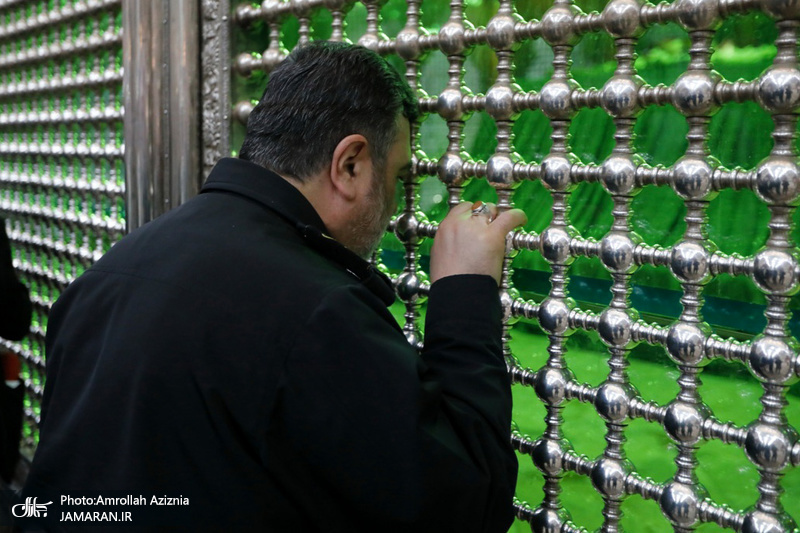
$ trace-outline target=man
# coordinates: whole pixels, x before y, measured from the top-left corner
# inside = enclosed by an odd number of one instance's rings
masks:
[[[30,301],[27,287],[18,280],[13,265],[10,243],[6,232],[4,219],[0,217],[0,302],[0,337],[11,340],[20,340],[28,333],[32,314],[32,306]]]
[[[0,346],[0,477],[7,482],[12,480],[19,458],[19,444],[21,435],[24,389],[19,384],[20,363],[17,355]],[[27,287],[18,280],[13,266],[11,248],[6,231],[4,218],[0,218],[0,337],[10,340],[21,340],[28,333],[32,317],[32,307]],[[17,383],[11,388],[5,383]]]
[[[266,91],[251,116],[239,159],[221,160],[198,197],[126,237],[66,291],[52,310],[47,337],[47,372],[40,441],[23,497],[89,490],[187,497],[192,530],[296,532],[311,531],[505,531],[512,521],[516,460],[509,443],[510,389],[499,342],[501,330],[497,291],[506,234],[526,218],[519,210],[473,217],[468,204],[458,205],[442,223],[433,248],[425,350],[418,356],[386,308],[395,298],[388,284],[363,258],[371,254],[395,208],[394,195],[398,179],[411,170],[409,122],[417,117],[412,91],[385,61],[362,47],[319,42],[297,49],[272,73]]]

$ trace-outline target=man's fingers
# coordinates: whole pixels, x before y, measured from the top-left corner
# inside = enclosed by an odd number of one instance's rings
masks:
[[[449,215],[455,216],[470,212],[472,207],[472,202],[464,201],[458,204],[450,209]]]
[[[493,221],[491,225],[493,227],[499,226],[499,230],[505,235],[513,229],[523,225],[528,222],[527,215],[520,209],[510,209],[498,215]]]
[[[487,213],[474,215],[472,211],[478,202],[473,203],[464,201],[451,208],[448,216],[462,218],[467,217],[484,218],[488,221],[491,221],[492,226],[500,225],[500,230],[505,234],[517,227],[527,223],[527,216],[521,209],[511,209],[499,214],[496,204],[480,202],[487,208]]]
[[[487,203],[485,204],[488,210],[488,221],[493,221],[497,218],[498,214],[498,209],[495,203]]]
[[[528,219],[523,211],[516,209],[497,214],[497,207],[493,204],[463,202],[454,206],[440,225],[435,238],[431,252],[431,282],[447,276],[461,274],[484,274],[492,277],[499,282],[501,275],[503,260],[506,244],[506,236],[512,229],[525,223]],[[473,209],[481,209],[481,213],[473,214]],[[492,221],[489,216],[496,214],[497,218]]]
[[[470,217],[477,219],[481,219],[482,222],[488,223],[492,221],[496,218],[498,210],[495,204],[478,201],[471,205],[471,210]]]

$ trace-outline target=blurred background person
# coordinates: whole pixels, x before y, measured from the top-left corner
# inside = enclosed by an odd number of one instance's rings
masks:
[[[22,418],[22,411],[24,387],[20,386],[19,372],[20,365],[18,356],[0,345],[0,360],[4,378],[3,382],[0,386],[0,476],[7,483],[11,482],[19,457],[19,447]],[[0,336],[8,340],[20,340],[28,333],[31,321],[32,308],[27,287],[18,280],[13,265],[10,243],[5,228],[5,219],[0,218]]]

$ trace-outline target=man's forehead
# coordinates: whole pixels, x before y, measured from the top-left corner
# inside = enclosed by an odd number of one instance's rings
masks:
[[[397,133],[392,151],[395,155],[397,161],[402,161],[403,166],[400,170],[410,170],[411,164],[411,144],[410,125],[408,119],[401,115],[398,118],[398,124]]]

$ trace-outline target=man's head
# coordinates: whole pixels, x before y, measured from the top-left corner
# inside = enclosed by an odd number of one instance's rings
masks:
[[[378,55],[362,47],[343,43],[315,42],[297,48],[271,73],[267,88],[248,120],[247,134],[239,155],[285,177],[303,193],[316,209],[332,236],[365,258],[374,250],[395,208],[394,195],[397,179],[410,171],[410,142],[409,123],[417,119],[418,107],[412,91],[398,73]]]
[[[362,134],[368,140],[373,161],[379,171],[396,135],[399,115],[413,122],[419,113],[416,100],[408,85],[386,61],[373,52],[360,46],[342,43],[318,41],[296,48],[270,75],[268,85],[261,99],[250,115],[245,139],[238,156],[256,163],[281,175],[301,182],[313,176],[329,164],[335,148],[341,139],[353,133]]]

